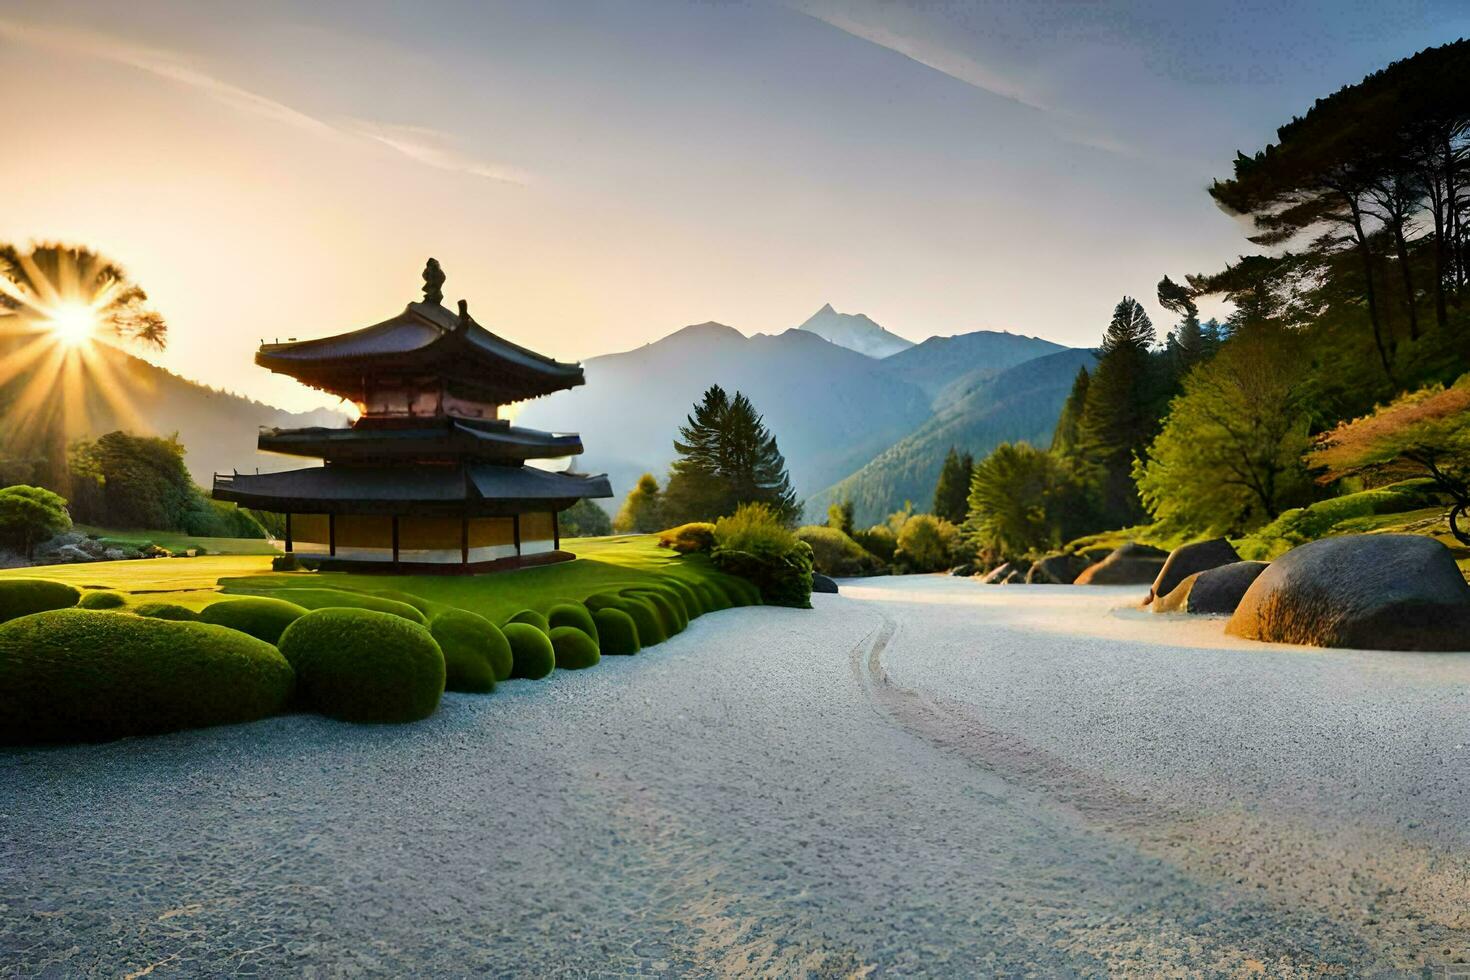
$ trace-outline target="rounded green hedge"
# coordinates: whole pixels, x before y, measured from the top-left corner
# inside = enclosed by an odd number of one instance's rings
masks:
[[[314,587],[271,590],[267,591],[227,590],[235,594],[257,595],[290,601],[309,610],[328,608],[356,608],[391,614],[420,625],[427,624],[427,618],[414,606],[394,600],[352,591]]]
[[[531,609],[523,609],[515,614],[507,621],[507,625],[512,624],[520,624],[529,625],[544,633],[548,633],[551,628],[546,616],[539,612]]]
[[[158,601],[143,602],[132,608],[132,612],[140,617],[174,621],[190,622],[199,620],[201,615],[196,611],[178,604]]]
[[[548,637],[553,647],[556,668],[569,670],[584,669],[595,665],[601,660],[598,645],[584,630],[574,626],[558,626],[552,628]]]
[[[691,585],[681,579],[666,575],[665,580],[668,589],[679,596],[683,603],[688,620],[692,621],[702,615],[707,611],[699,594]]]
[[[631,616],[622,609],[607,607],[593,613],[593,617],[597,625],[600,638],[599,642],[601,653],[608,655],[635,655],[641,647],[637,626]]]
[[[0,625],[0,738],[7,742],[90,741],[249,721],[283,711],[290,699],[294,682],[293,669],[275,647],[242,633],[208,624],[149,619],[119,613],[70,609],[42,613]]]
[[[664,625],[663,617],[651,601],[635,596],[625,596],[620,598],[620,605],[616,607],[628,614],[634,621],[642,647],[649,647],[668,640],[669,635]]]
[[[280,637],[280,650],[296,670],[298,693],[305,706],[334,718],[358,722],[409,722],[432,715],[445,687],[445,659],[428,628],[393,614],[362,608],[325,607],[308,612],[290,625]]]
[[[512,622],[503,627],[504,635],[509,644],[513,657],[512,678],[541,679],[552,673],[556,665],[554,649],[547,633],[528,623]]]
[[[590,610],[594,612],[606,608],[618,608],[623,601],[622,597],[615,593],[607,592],[593,593],[583,600],[583,604]]]
[[[81,608],[95,610],[115,609],[126,605],[126,596],[118,592],[105,590],[99,591],[90,591],[83,593],[77,605]]]
[[[758,586],[754,583],[740,577],[731,575],[723,575],[717,582],[722,586],[734,605],[740,606],[757,605],[762,604],[761,594]]]
[[[482,693],[493,691],[498,680],[503,679],[498,668],[503,665],[505,677],[509,675],[511,656],[510,647],[500,630],[484,617],[469,611],[453,609],[438,614],[430,623],[430,631],[443,652],[446,668],[446,690]]]
[[[718,585],[708,582],[701,582],[696,585],[704,599],[706,608],[712,611],[719,611],[732,608],[733,604],[728,596]]]
[[[582,630],[595,642],[600,642],[599,632],[593,617],[588,608],[581,604],[568,602],[553,605],[546,616],[551,628],[569,626]]]
[[[72,586],[50,580],[26,577],[0,579],[0,622],[40,612],[73,607],[78,603],[80,592]]]
[[[245,597],[219,601],[208,606],[199,613],[199,621],[222,626],[245,633],[272,644],[277,643],[285,629],[308,612],[305,608],[284,600],[265,597]]]
[[[431,620],[435,614],[435,608],[432,603],[416,595],[399,590],[387,589],[377,589],[373,590],[362,590],[362,594],[374,597],[403,603],[419,610],[427,619]]]
[[[623,594],[628,597],[638,598],[651,604],[662,622],[666,635],[671,637],[683,631],[687,624],[681,603],[674,597],[664,592],[642,587],[626,590]]]

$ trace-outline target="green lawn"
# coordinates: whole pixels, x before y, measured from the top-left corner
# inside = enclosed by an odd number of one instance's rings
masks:
[[[242,555],[272,555],[280,553],[282,549],[264,539],[193,536],[171,531],[125,530],[76,525],[75,529],[80,533],[96,536],[107,543],[115,543],[120,547],[136,549],[151,543],[175,553],[181,553],[190,549],[203,548],[208,554]]]
[[[394,590],[410,593],[435,604],[475,611],[498,623],[525,607],[543,612],[558,601],[580,600],[594,593],[656,582],[663,574],[696,581],[721,577],[705,555],[682,556],[658,546],[654,534],[565,540],[562,547],[578,555],[575,561],[476,576],[375,574],[336,572],[272,573],[267,555],[219,555],[48,566],[0,571],[0,577],[38,577],[65,582],[80,588],[103,588],[133,594],[137,601],[168,601],[198,609],[224,597],[225,593],[275,594],[293,588],[342,588],[359,591]]]

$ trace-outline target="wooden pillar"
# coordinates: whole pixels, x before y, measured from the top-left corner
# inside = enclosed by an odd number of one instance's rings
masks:
[[[285,515],[285,538],[284,543],[285,547],[285,551],[288,555],[293,552],[293,545],[291,513],[287,512]]]
[[[516,513],[513,517],[513,538],[517,558],[521,556],[521,537],[520,514]]]
[[[335,528],[335,513],[329,513],[329,556],[335,557],[336,553]]]
[[[461,541],[461,554],[462,564],[467,566],[469,555],[469,537],[468,518],[467,514],[462,514]]]
[[[392,533],[392,560],[395,565],[399,562],[399,518],[396,514],[391,517]]]
[[[554,550],[560,551],[560,540],[558,514],[554,509],[551,513],[551,517],[553,529],[554,541]]]

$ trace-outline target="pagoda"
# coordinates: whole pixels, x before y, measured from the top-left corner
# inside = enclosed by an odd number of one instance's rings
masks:
[[[580,499],[612,497],[607,478],[526,466],[528,460],[561,459],[584,451],[579,435],[518,428],[500,417],[504,405],[584,384],[582,366],[559,362],[509,342],[478,325],[461,299],[456,313],[442,306],[444,273],[431,257],[424,271],[423,301],[409,303],[400,315],[360,330],[312,340],[261,344],[255,363],[356,404],[360,416],[349,428],[262,428],[258,441],[260,450],[321,459],[325,465],[274,473],[214,475],[213,497],[285,516],[285,550],[324,568],[472,572],[573,558],[561,549],[556,515]]]

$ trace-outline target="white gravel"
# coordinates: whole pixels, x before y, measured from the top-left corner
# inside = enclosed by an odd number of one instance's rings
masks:
[[[435,718],[409,727],[357,727],[305,716],[100,746],[0,752],[0,974],[63,976],[354,975],[812,975],[1395,974],[1470,954],[1470,656],[1333,652],[1249,644],[1224,637],[1218,621],[1155,617],[1122,608],[1133,590],[986,586],[937,576],[844,583],[843,596],[817,596],[815,612],[745,608],[704,617],[664,646],[540,683],[511,682],[489,697],[449,695]]]

